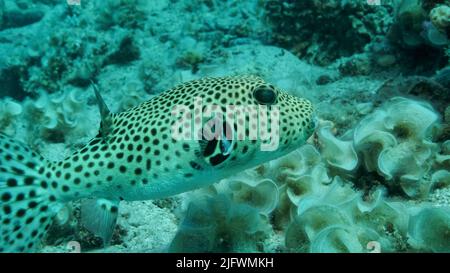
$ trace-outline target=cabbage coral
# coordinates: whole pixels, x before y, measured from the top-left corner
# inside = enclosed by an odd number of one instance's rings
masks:
[[[57,94],[49,95],[45,93],[41,93],[40,97],[36,100],[28,99],[24,102],[24,113],[27,119],[29,130],[34,135],[33,138],[39,137],[51,142],[63,142],[68,138],[73,138],[75,139],[86,136],[91,133],[95,125],[90,123],[86,116],[87,107],[86,102],[80,99],[77,91],[73,90],[67,91],[67,90]]]
[[[358,163],[358,157],[353,145],[352,137],[350,134],[346,134],[345,139],[339,139],[334,136],[331,131],[333,126],[331,122],[324,122],[317,131],[319,141],[322,147],[322,155],[328,164],[338,169],[341,169],[345,171],[352,171],[357,167]]]
[[[13,134],[14,129],[15,125],[14,123],[18,116],[22,114],[23,110],[22,106],[18,103],[9,98],[7,98],[1,101],[0,102],[0,130],[5,133],[9,134]]]
[[[435,252],[450,252],[450,209],[446,206],[441,208],[425,208],[415,215],[411,217],[409,224],[409,229],[410,243],[414,245],[415,247],[423,250],[427,250]]]
[[[389,185],[398,184],[408,196],[417,197],[428,194],[431,186],[430,181],[426,177],[432,166],[432,159],[437,150],[437,144],[432,142],[432,138],[437,132],[439,116],[428,104],[401,98],[393,98],[382,107],[362,120],[355,129],[353,139],[356,150],[361,154],[365,167],[369,172],[376,171],[383,176]]]
[[[235,203],[225,195],[217,195],[213,197],[205,197],[190,203],[185,216],[174,239],[171,244],[169,251],[174,252],[234,252],[238,251],[245,252],[256,252],[258,244],[265,238],[269,229],[267,218],[263,217],[257,210],[247,205]]]
[[[392,251],[395,243],[395,238],[389,238],[384,232],[388,225],[392,224],[394,229],[404,231],[404,223],[395,219],[401,219],[401,211],[394,211],[386,204],[382,197],[378,197],[372,202],[364,201],[360,193],[353,190],[348,185],[339,179],[335,179],[323,196],[318,194],[309,196],[299,202],[299,207],[298,214],[288,227],[286,234],[286,245],[291,251],[302,252],[368,252],[366,247],[369,242],[375,241],[380,242],[384,252]],[[379,194],[376,190],[373,195],[378,196]]]
[[[438,28],[444,30],[449,27],[450,27],[450,7],[446,5],[439,5],[437,6],[431,10],[430,15],[431,22]]]

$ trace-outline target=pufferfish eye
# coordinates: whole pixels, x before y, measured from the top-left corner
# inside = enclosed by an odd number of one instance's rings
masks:
[[[275,103],[276,101],[277,95],[274,89],[268,86],[259,86],[261,87],[257,87],[253,92],[253,95],[256,100],[261,104],[270,105]]]

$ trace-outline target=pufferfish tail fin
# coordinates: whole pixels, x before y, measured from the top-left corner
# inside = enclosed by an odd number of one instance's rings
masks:
[[[33,252],[38,246],[40,241],[51,224],[54,216],[63,205],[57,201],[56,196],[52,195],[48,189],[49,181],[46,181],[45,170],[46,160],[21,143],[0,133],[0,252]]]

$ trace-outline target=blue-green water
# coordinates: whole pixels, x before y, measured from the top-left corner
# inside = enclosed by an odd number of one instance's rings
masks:
[[[450,2],[418,0],[317,1],[139,0],[0,0],[0,252],[282,252],[450,252],[450,77],[449,60]],[[169,133],[170,106],[191,105],[200,96],[206,104],[256,106],[265,106],[280,110],[277,117],[271,117],[271,130],[278,123],[279,147],[261,152],[262,142],[238,139],[238,124],[251,133],[250,116],[240,122],[220,121],[217,128],[230,129],[232,136],[220,134],[221,140],[174,140]],[[310,114],[309,101],[315,113]]]

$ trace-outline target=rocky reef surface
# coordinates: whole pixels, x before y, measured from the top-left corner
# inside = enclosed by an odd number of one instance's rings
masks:
[[[408,0],[381,0],[381,5],[369,5],[367,1],[310,0],[306,1],[132,0],[80,0],[80,6],[57,0],[0,0],[0,131],[23,141],[49,160],[59,160],[70,154],[97,134],[100,118],[90,81],[96,81],[107,104],[114,113],[130,108],[182,82],[209,76],[255,74],[292,94],[310,99],[315,106],[319,122],[317,130],[306,145],[286,156],[223,180],[209,187],[160,200],[121,203],[118,223],[110,245],[106,246],[79,223],[80,202],[69,203],[58,215],[44,243],[43,252],[68,252],[68,242],[79,241],[83,251],[100,252],[370,252],[375,241],[383,252],[450,252],[450,78],[449,57],[450,1]]]

